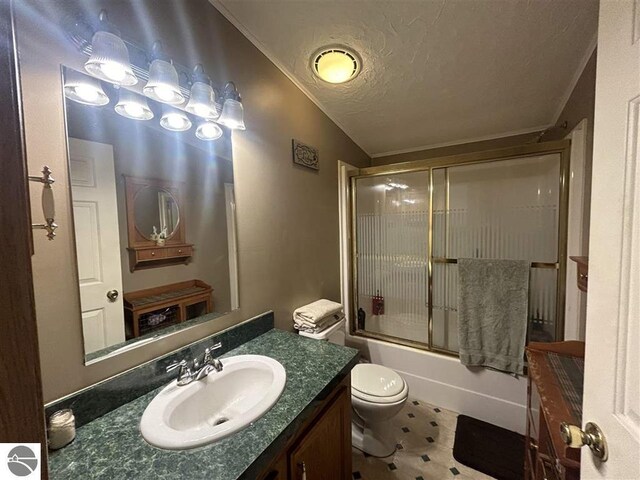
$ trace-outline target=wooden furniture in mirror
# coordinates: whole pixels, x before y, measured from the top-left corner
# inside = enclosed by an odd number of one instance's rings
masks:
[[[143,268],[148,268],[178,263],[188,263],[193,251],[193,245],[186,243],[185,234],[185,214],[181,183],[157,179],[125,176],[126,201],[129,257],[131,271]]]
[[[195,318],[213,312],[212,294],[213,290],[211,286],[198,279],[148,289],[125,293],[124,298],[126,333],[126,339],[136,338],[147,333]]]

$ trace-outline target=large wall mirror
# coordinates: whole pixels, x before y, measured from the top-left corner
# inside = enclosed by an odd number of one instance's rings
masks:
[[[196,133],[197,121],[183,112],[178,112],[191,126],[165,123],[165,109],[160,104],[145,98],[145,119],[134,119],[141,111],[118,112],[119,99],[133,97],[136,93],[104,83],[101,87],[106,97],[102,106],[84,104],[81,97],[94,93],[79,91],[65,97],[65,105],[70,183],[73,212],[78,279],[86,363],[91,363],[184,328],[214,319],[238,307],[238,287],[236,266],[234,180],[229,131],[213,142]],[[67,67],[62,67],[63,85],[83,85],[84,79],[95,84],[96,80]],[[133,101],[128,108],[138,108]]]

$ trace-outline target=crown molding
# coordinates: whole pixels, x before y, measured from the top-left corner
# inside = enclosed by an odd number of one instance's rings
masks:
[[[460,145],[465,144],[492,140],[514,136],[521,135],[543,131],[553,125],[551,124],[547,124],[534,127],[512,131],[505,132],[498,134],[475,137],[454,141],[432,144],[409,148],[372,154],[371,158],[378,158],[401,154],[410,153],[438,148]]]
[[[554,116],[552,125],[556,125],[560,119],[560,117],[586,67],[586,66],[597,46],[597,30],[589,44],[589,46],[585,54],[581,60],[577,69],[567,89],[564,94],[557,110]]]

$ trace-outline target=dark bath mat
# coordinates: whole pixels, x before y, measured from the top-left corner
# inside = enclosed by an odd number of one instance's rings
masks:
[[[474,418],[463,415],[458,415],[453,452],[454,458],[462,464],[500,480],[522,480],[524,475],[524,437],[519,434]]]

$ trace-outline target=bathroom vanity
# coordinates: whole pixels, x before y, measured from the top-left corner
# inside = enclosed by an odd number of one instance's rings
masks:
[[[275,460],[258,476],[258,480],[282,480],[289,479],[293,480],[304,479],[311,480],[316,479],[346,479],[351,477],[351,423],[350,380],[348,376],[333,390],[329,396],[301,426],[296,433],[281,451]]]
[[[80,423],[75,441],[61,450],[51,453],[49,459],[50,479],[90,478],[95,479],[132,478],[140,479],[213,478],[220,480],[245,479],[277,480],[292,479],[351,478],[351,431],[350,372],[358,359],[358,350],[304,338],[294,333],[273,329],[273,315],[268,314],[199,342],[191,346],[116,377],[96,386],[96,391],[83,392],[84,397],[70,398],[46,408],[48,415],[60,408],[73,408]],[[264,355],[278,361],[286,370],[286,384],[281,396],[270,410],[248,427],[219,441],[197,448],[182,450],[166,450],[154,447],[145,441],[140,431],[140,420],[147,406],[174,377],[164,373],[167,363],[200,355],[200,351],[217,341],[230,349],[220,359],[244,355]],[[132,395],[131,400],[94,418],[108,397],[117,398]],[[163,382],[134,398],[131,392],[155,375],[164,376]]]

